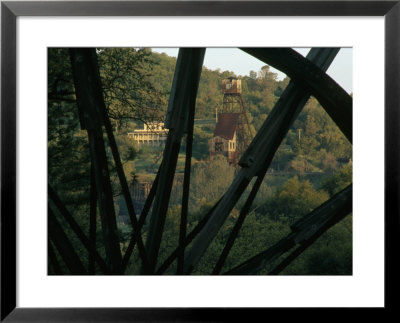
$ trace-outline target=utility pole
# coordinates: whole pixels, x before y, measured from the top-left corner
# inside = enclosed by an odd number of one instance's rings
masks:
[[[299,128],[298,131],[298,142],[300,145],[301,141],[301,130],[303,130]]]

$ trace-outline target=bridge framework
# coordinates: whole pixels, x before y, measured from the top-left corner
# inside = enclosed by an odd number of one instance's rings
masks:
[[[284,72],[292,79],[261,128],[239,160],[240,169],[231,185],[220,199],[188,234],[186,227],[188,209],[195,101],[206,48],[184,48],[179,51],[167,114],[165,127],[169,129],[162,162],[139,217],[136,216],[109,119],[104,104],[95,50],[87,48],[73,48],[70,52],[79,111],[81,117],[81,128],[88,131],[92,168],[90,221],[96,216],[96,205],[99,209],[106,252],[104,260],[97,252],[88,238],[58,197],[56,192],[49,186],[49,198],[52,202],[49,211],[50,234],[49,257],[54,268],[60,269],[52,249],[53,244],[72,274],[92,274],[95,263],[104,274],[123,274],[128,266],[134,247],[138,248],[141,265],[141,273],[147,275],[162,274],[177,259],[176,275],[187,275],[192,272],[236,204],[254,177],[254,182],[221,254],[211,274],[221,274],[222,268],[253,202],[275,153],[284,137],[310,96],[314,95],[351,143],[352,141],[352,98],[325,73],[340,48],[312,48],[306,59],[289,48],[241,48],[247,53]],[[352,211],[352,184],[293,225],[291,233],[271,247],[223,274],[234,275],[255,274],[273,260],[287,252],[292,251],[269,274],[278,274],[322,234]],[[157,262],[181,141],[186,134],[186,158],[184,175],[179,245],[163,263],[157,267]],[[123,255],[120,249],[107,160],[105,154],[104,131],[107,137],[128,211],[133,232],[127,249]],[[52,208],[57,209],[90,254],[90,269],[84,267],[64,230],[58,223]],[[148,216],[149,222],[146,243],[142,235],[143,224]]]

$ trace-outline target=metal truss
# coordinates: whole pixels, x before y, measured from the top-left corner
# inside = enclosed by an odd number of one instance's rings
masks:
[[[91,172],[90,231],[87,237],[63,204],[53,189],[49,186],[49,231],[49,259],[56,274],[62,274],[60,265],[55,254],[55,248],[72,274],[94,274],[95,264],[104,275],[123,275],[130,261],[134,248],[138,248],[142,275],[161,275],[177,259],[177,274],[190,275],[254,177],[255,180],[222,252],[211,274],[220,274],[227,257],[243,224],[278,147],[311,95],[317,99],[350,142],[352,141],[352,98],[334,81],[325,73],[339,51],[339,48],[313,48],[305,58],[290,48],[241,48],[245,52],[286,73],[292,79],[261,128],[239,160],[240,168],[229,188],[216,204],[208,211],[191,232],[186,232],[188,210],[195,102],[206,48],[183,48],[179,50],[166,120],[166,127],[169,131],[161,165],[139,218],[136,216],[109,119],[105,109],[95,49],[73,48],[70,53],[81,126],[88,134],[91,159]],[[256,274],[269,263],[294,248],[288,256],[269,273],[277,275],[322,234],[352,211],[352,184],[293,225],[290,234],[254,257],[222,274],[233,275],[243,275]],[[184,174],[179,246],[157,269],[157,263],[181,142],[186,134],[186,158]],[[122,255],[119,241],[104,139],[107,136],[124,198],[128,209],[133,231],[127,250]],[[52,208],[56,208],[89,253],[89,265],[86,269],[57,219]],[[104,260],[95,250],[96,205],[99,209],[106,254]],[[146,242],[142,236],[143,224],[148,216],[149,224]]]

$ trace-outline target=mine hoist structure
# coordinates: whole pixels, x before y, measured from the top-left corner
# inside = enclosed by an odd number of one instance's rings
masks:
[[[105,107],[97,62],[97,56],[94,48],[70,48],[70,56],[81,126],[88,134],[91,163],[90,200],[89,221],[95,225],[97,209],[101,224],[105,254],[100,255],[92,241],[96,241],[96,230],[91,230],[88,238],[49,182],[48,191],[49,255],[51,266],[56,274],[63,274],[58,258],[53,255],[58,253],[68,269],[67,274],[77,275],[102,273],[108,275],[120,275],[125,273],[130,263],[139,262],[141,275],[160,275],[170,270],[179,275],[189,275],[194,272],[204,254],[242,196],[246,198],[244,204],[239,206],[240,212],[211,274],[238,275],[254,275],[269,266],[268,274],[275,275],[283,270],[326,231],[352,212],[352,183],[290,226],[291,232],[271,246],[263,248],[259,253],[239,264],[226,268],[224,265],[267,172],[270,164],[280,144],[311,95],[316,98],[350,143],[352,143],[352,97],[325,73],[340,49],[336,48],[312,48],[306,58],[289,48],[240,48],[245,52],[280,70],[289,76],[291,80],[263,124],[240,157],[237,174],[223,195],[203,216],[189,233],[187,229],[194,121],[196,97],[206,48],[183,48],[179,51],[166,119],[168,134],[163,155],[163,159],[139,217],[137,218],[110,121]],[[186,134],[186,157],[182,191],[182,204],[178,246],[166,259],[158,260],[172,190],[181,143]],[[128,210],[132,231],[128,247],[122,251],[116,224],[113,193],[105,144],[104,135],[108,138],[107,142],[114,160],[113,166],[118,176],[122,193]],[[239,104],[238,116],[245,116],[241,93],[241,85],[236,78],[229,78],[223,83],[225,112],[235,113],[234,106]],[[88,268],[75,250],[59,221],[62,217],[88,252]],[[249,124],[244,121],[238,127],[245,127]],[[245,195],[247,187],[251,192]],[[137,257],[132,255],[135,248]],[[170,268],[176,262],[176,268]]]
[[[209,144],[211,157],[217,154],[222,154],[226,156],[230,164],[237,165],[238,162],[241,155],[246,149],[250,143],[253,136],[252,135],[247,115],[247,110],[243,102],[242,93],[241,80],[235,77],[229,77],[222,80],[222,86],[223,100],[222,109],[217,112],[216,121],[216,127],[214,131],[214,135]]]

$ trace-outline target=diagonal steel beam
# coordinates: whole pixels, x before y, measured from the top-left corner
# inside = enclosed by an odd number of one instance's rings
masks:
[[[90,193],[89,216],[89,244],[90,246],[88,264],[88,270],[89,274],[94,275],[95,273],[95,263],[96,257],[95,253],[96,249],[96,232],[97,226],[96,222],[97,200],[97,196],[95,180],[95,176],[94,169],[93,165],[91,165],[91,172],[90,176],[91,180],[90,185]]]
[[[320,234],[316,234],[311,238],[307,240],[300,244],[300,246],[292,252],[284,259],[269,272],[268,275],[277,275],[282,271],[288,266],[299,256],[325,232],[320,232]]]
[[[145,222],[146,218],[154,199],[159,180],[159,178],[160,168],[158,171],[155,179],[150,190],[148,197],[147,197],[143,208],[138,222],[138,230],[140,231],[142,228]],[[138,236],[136,235],[132,235],[127,249],[124,255],[123,260],[123,272],[125,273],[127,267],[131,256],[133,252]]]
[[[183,248],[187,247],[199,233],[203,228],[209,219],[212,213],[217,206],[221,200],[222,198],[207,212],[207,213],[198,223],[186,237],[183,243]],[[157,275],[160,275],[165,272],[168,268],[179,255],[180,250],[182,247],[182,245],[179,245],[164,262],[164,263],[160,265],[156,272]]]
[[[192,95],[189,104],[188,127],[187,126],[186,146],[186,154],[184,175],[183,186],[181,216],[180,228],[179,239],[180,253],[178,259],[177,270],[177,274],[181,275],[183,274],[184,256],[185,247],[184,242],[186,237],[187,223],[189,196],[190,183],[191,165],[192,153],[193,139],[194,121],[195,107],[196,95]]]
[[[113,196],[109,173],[103,137],[100,133],[88,130],[89,140],[91,155],[91,159],[95,169],[95,173],[96,189],[98,193],[98,204],[101,222],[103,237],[106,253],[106,261],[108,266],[113,274],[121,274],[122,257],[120,247]]]
[[[248,213],[252,204],[261,185],[265,175],[266,171],[257,177],[257,179],[253,186],[249,195],[247,198],[245,203],[241,210],[238,218],[230,234],[222,252],[213,270],[212,274],[217,275],[220,273],[227,258],[231,249],[232,248],[241,228]]]
[[[352,142],[352,99],[350,95],[328,75],[314,64],[292,49],[288,48],[240,48],[245,52],[276,68],[285,73],[299,86],[303,83],[321,104],[332,119],[338,126],[350,142]]]
[[[352,212],[352,184],[334,196],[329,200],[304,217],[294,225],[292,227],[292,232],[287,236],[271,247],[225,273],[227,275],[250,275],[255,274],[269,263],[277,258],[298,244],[308,244],[309,241],[314,241],[335,224]],[[296,258],[291,257],[290,262]]]
[[[58,251],[65,264],[70,271],[74,275],[86,275],[87,273],[85,268],[71,243],[50,207],[48,207],[48,235],[50,239]]]
[[[59,212],[67,222],[72,230],[76,235],[83,245],[96,261],[100,268],[103,273],[106,274],[110,273],[110,269],[107,266],[103,259],[93,247],[92,243],[86,236],[72,215],[71,215],[54,190],[49,184],[48,187],[48,193],[49,197],[54,204],[57,208]]]
[[[141,228],[139,225],[138,220],[136,216],[132,199],[130,194],[128,184],[124,172],[122,164],[115,139],[112,130],[111,124],[105,111],[104,110],[105,126],[107,135],[109,139],[109,143],[113,156],[123,195],[127,208],[129,216],[133,231],[133,236],[138,245],[139,253],[141,259],[144,267],[148,267],[148,262],[146,252],[142,238],[141,233]]]
[[[169,131],[163,156],[163,162],[160,171],[160,182],[164,185],[158,185],[156,195],[150,220],[148,235],[146,246],[149,262],[149,271],[142,270],[143,273],[153,274],[155,269],[168,207],[173,180],[182,137],[187,130],[189,109],[194,107],[190,105],[191,99],[196,97],[205,52],[205,48],[184,48],[179,51],[167,114],[166,121],[166,128],[170,129]]]
[[[48,240],[48,255],[49,259],[54,271],[55,275],[63,275],[63,273],[59,263],[53,247],[51,241],[49,237]]]
[[[239,165],[243,167],[235,178],[231,185],[222,199],[211,215],[210,219],[194,241],[191,249],[186,253],[184,271],[187,275],[192,271],[216,235],[231,211],[254,176],[259,175],[262,170],[269,165],[282,140],[295,120],[310,96],[310,93],[290,82],[282,95],[248,148],[239,161]],[[307,56],[315,65],[326,71],[329,66],[338,52],[338,49],[323,49],[313,48]]]
[[[113,274],[122,274],[122,259],[116,221],[112,189],[110,179],[108,165],[103,136],[102,126],[104,122],[102,111],[104,106],[103,94],[98,70],[96,53],[94,48],[71,48],[70,53],[71,63],[77,100],[79,114],[82,129],[86,129],[88,133],[91,160],[94,167],[96,187],[98,198],[98,205],[100,212],[103,236],[105,247],[107,264]]]
[[[103,118],[104,125],[109,141],[109,143],[115,164],[115,166],[120,183],[123,195],[127,208],[129,216],[133,231],[133,236],[138,245],[139,253],[143,265],[146,269],[148,266],[148,262],[146,252],[142,238],[141,233],[141,229],[138,223],[136,216],[132,199],[129,190],[128,184],[125,175],[115,139],[113,132],[111,123],[109,118],[104,104],[100,104],[99,108]]]

